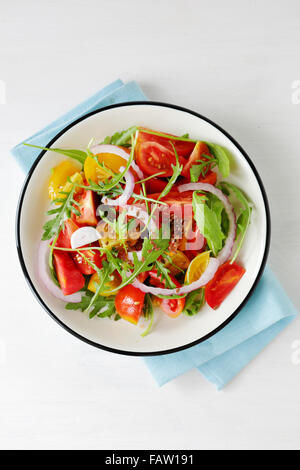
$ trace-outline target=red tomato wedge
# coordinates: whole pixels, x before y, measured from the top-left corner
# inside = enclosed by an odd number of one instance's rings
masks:
[[[193,196],[193,191],[188,191],[181,193],[178,192],[175,186],[166,196],[161,198],[160,200],[168,205],[168,207],[164,205],[159,205],[157,209],[154,214],[154,220],[157,225],[160,226],[163,219],[163,215],[159,215],[165,213],[174,220],[177,219],[178,223],[182,223],[186,224],[193,216],[192,200]],[[152,194],[149,194],[148,197],[156,200],[160,197],[160,193],[156,193]]]
[[[183,204],[192,204],[193,192],[194,191],[187,191],[180,193],[176,190],[176,187],[172,187],[174,188],[165,196],[159,200],[166,203],[170,206],[174,204],[182,205]],[[161,193],[156,193],[152,194],[148,194],[148,197],[157,200],[160,196]]]
[[[199,178],[199,182],[206,183],[213,185],[215,185],[217,181],[217,175],[214,171],[210,170],[209,170],[205,176],[206,177],[201,177]]]
[[[156,177],[155,177],[145,182],[145,184],[147,193],[161,193],[166,186],[167,185],[167,181],[164,180]]]
[[[65,221],[64,228],[59,234],[56,244],[56,246],[66,248],[71,248],[71,235],[80,227],[71,219],[67,219],[69,220]],[[95,273],[95,271],[93,268],[80,254],[76,253],[69,252],[70,255],[78,268],[83,274],[88,275]],[[95,250],[94,251],[86,250],[84,252],[85,257],[92,261],[97,267],[102,268],[102,261],[104,256],[100,257],[99,251]]]
[[[66,248],[71,248],[71,238],[72,234],[80,227],[71,219],[69,219],[65,221],[64,225],[64,229],[60,231],[58,238],[56,242],[56,246]]]
[[[176,165],[176,160],[174,152],[170,150],[166,147],[156,142],[144,142],[140,143],[137,143],[136,147],[135,154],[136,161],[142,171],[147,175],[153,175],[160,172],[162,177],[168,177],[173,174],[173,170],[172,165]],[[179,156],[179,163],[184,165],[186,161],[183,157]]]
[[[124,319],[136,325],[138,322],[143,310],[144,300],[145,294],[138,289],[131,285],[127,285],[120,289],[116,296],[115,301],[115,305],[117,313]]]
[[[162,299],[157,296],[157,300],[161,308],[169,317],[174,318],[178,317],[182,312],[184,308],[185,304],[185,298],[177,299]],[[158,275],[157,271],[151,271],[148,273],[150,276],[150,284],[155,286],[165,288],[165,281]],[[181,287],[181,284],[170,274],[170,278],[176,287]]]
[[[198,251],[194,250],[189,250],[183,251],[186,256],[187,256],[190,261],[191,261],[199,254],[203,251],[203,249]]]
[[[90,190],[84,190],[82,194],[77,194],[73,197],[81,205],[75,207],[80,211],[80,216],[72,213],[72,218],[79,226],[86,225],[96,226],[98,222],[96,215],[95,198],[94,192]]]
[[[187,178],[190,179],[190,168],[198,163],[202,161],[207,161],[207,158],[205,158],[205,155],[211,156],[207,145],[203,142],[199,141],[194,148],[192,153],[189,158],[182,171],[182,175]]]
[[[152,131],[149,129],[141,128],[139,132],[137,144],[140,144],[144,142],[155,142],[165,147],[173,152],[173,148],[170,142],[171,141],[175,147],[178,156],[185,157],[189,156],[193,150],[195,146],[195,142],[191,142],[182,140],[175,140],[171,137],[178,137],[172,134],[162,133],[169,137],[163,137],[152,134],[146,133],[147,130]]]
[[[92,266],[91,266],[80,254],[76,253],[72,256],[74,261],[77,266],[82,273],[86,275],[94,274],[96,272]],[[94,263],[97,267],[101,269],[102,267],[102,262],[106,255],[100,256],[98,249],[93,251],[91,250],[84,250],[84,254],[87,259]]]
[[[77,267],[69,254],[65,252],[59,252],[58,250],[53,252],[54,265],[59,283],[61,288],[64,295],[69,295],[74,293],[80,290],[84,287],[85,283],[85,279],[83,275]]]
[[[205,298],[209,306],[214,309],[218,308],[239,281],[244,274],[245,273],[245,269],[234,262],[235,263],[230,264],[230,260],[224,264],[220,266],[215,275],[213,279],[206,285],[205,290]]]
[[[182,312],[184,308],[185,304],[185,299],[183,298],[181,299],[162,299],[162,301],[160,305],[161,308],[169,317],[174,318],[178,317]]]
[[[209,170],[204,177],[202,176],[199,177],[198,182],[205,183],[213,185],[215,185],[217,181],[217,175],[214,171],[210,170]],[[189,177],[182,179],[182,184],[185,184],[190,183],[190,177]]]
[[[167,133],[168,137],[162,137],[147,133],[145,129],[140,129],[136,146],[135,157],[138,164],[143,172],[148,175],[153,175],[161,171],[162,176],[171,176],[173,173],[172,165],[175,165],[176,161],[174,150],[172,144],[173,144],[177,152],[180,164],[185,165],[186,161],[184,157],[188,157],[195,147],[195,143],[172,139],[172,137],[177,137]]]

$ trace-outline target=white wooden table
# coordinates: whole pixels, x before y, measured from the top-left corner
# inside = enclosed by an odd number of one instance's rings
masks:
[[[296,320],[270,345],[222,392],[218,392],[194,370],[159,389],[140,359],[109,354],[92,348],[69,335],[44,313],[30,292],[18,262],[14,238],[14,217],[18,196],[24,177],[8,152],[11,147],[114,79],[137,80],[149,98],[183,105],[210,117],[231,133],[250,154],[262,177],[269,197],[272,214],[272,244],[269,262],[296,305],[300,307],[299,280],[300,254],[300,195],[299,188],[300,166],[300,30],[299,25],[300,5],[297,0],[234,1],[164,0],[160,1],[84,0],[11,1],[1,4],[0,29],[0,130],[1,170],[1,221],[0,412],[0,448],[171,448],[175,449],[248,448],[299,448],[300,420],[300,361],[292,360],[293,347],[300,338],[300,318]]]

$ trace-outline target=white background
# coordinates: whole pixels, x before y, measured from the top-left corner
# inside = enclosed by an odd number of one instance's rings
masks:
[[[269,263],[299,309],[300,226],[299,195],[300,158],[300,93],[293,95],[292,85],[300,78],[300,3],[296,0],[250,1],[144,0],[64,0],[32,1],[0,0],[0,79],[6,83],[6,103],[0,105],[1,197],[0,418],[0,448],[159,448],[189,449],[242,448],[300,448],[300,367],[291,360],[293,343],[300,338],[300,318],[296,320],[220,393],[197,372],[192,371],[161,388],[157,387],[141,359],[109,354],[92,348],[69,335],[44,313],[27,286],[17,259],[14,236],[15,211],[24,176],[8,152],[10,148],[116,78],[137,80],[150,99],[174,103],[191,108],[216,121],[237,139],[252,158],[263,179],[269,197],[272,214],[272,243]]]

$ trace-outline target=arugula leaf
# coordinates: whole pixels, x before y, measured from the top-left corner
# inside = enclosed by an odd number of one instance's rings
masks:
[[[205,297],[204,292],[206,291],[202,288],[196,290],[189,293],[186,298],[184,310],[181,312],[187,316],[193,316],[199,313],[199,311],[204,304],[205,302]]]
[[[120,289],[126,285],[131,284],[133,281],[140,273],[150,271],[153,267],[153,265],[158,258],[162,255],[167,248],[169,244],[169,239],[158,239],[152,240],[145,238],[143,243],[142,252],[142,256],[143,260],[141,261],[137,258],[136,253],[133,252],[134,262],[134,270],[128,275],[123,267],[122,277],[123,281],[118,287],[110,291],[111,294]]]
[[[80,310],[83,312],[84,312],[89,304],[90,300],[92,296],[92,293],[88,291],[87,290],[84,296],[83,294],[81,301],[76,303],[70,302],[65,305],[65,308],[68,310]]]
[[[115,310],[114,297],[100,297],[94,302],[93,307],[89,314],[89,318],[93,318],[96,315],[101,318],[110,317],[115,314]],[[81,301],[78,303],[72,303],[70,302],[66,304],[65,308],[68,310],[81,310],[82,312],[86,311],[90,303],[93,294],[87,290],[82,297]]]
[[[229,191],[229,194],[234,194],[238,200],[242,203],[243,208],[240,212],[237,219],[237,229],[236,246],[235,251],[231,260],[231,263],[233,263],[237,257],[240,250],[242,246],[245,236],[251,220],[252,208],[248,200],[244,194],[241,189],[231,183],[223,182],[219,185],[222,190]]]
[[[198,182],[200,176],[202,172],[202,169],[200,165],[192,165],[190,169],[190,179],[192,183],[197,182]]]
[[[228,177],[230,173],[230,162],[227,154],[227,150],[220,146],[216,144],[209,143],[205,142],[208,147],[211,153],[216,159],[218,163],[218,167],[220,172],[224,178]]]
[[[89,180],[89,184],[86,185],[77,183],[77,182],[74,183],[77,188],[82,188],[86,190],[90,190],[102,196],[105,195],[105,197],[112,198],[116,197],[122,194],[123,190],[120,184],[115,185],[112,189],[107,189],[106,186],[108,184],[103,181],[99,181],[99,183],[96,183],[91,180]],[[109,177],[109,182],[112,182],[113,179]]]
[[[205,161],[201,160],[198,160],[199,163],[196,164],[191,166],[190,170],[190,174],[191,182],[196,182],[198,181],[200,176],[205,177],[207,174],[209,170],[213,169],[218,162],[217,159],[212,157],[208,155],[203,154],[203,155],[206,159]]]
[[[79,210],[73,205],[78,206],[78,202],[74,200],[73,196],[74,196],[75,185],[74,184],[70,191],[71,192],[59,192],[66,197],[64,198],[58,198],[52,201],[53,205],[59,203],[60,206],[47,212],[47,215],[51,215],[55,214],[55,217],[47,221],[43,226],[44,232],[42,236],[42,240],[48,240],[57,235],[62,227],[65,220],[70,218],[72,212],[79,216],[80,214]]]
[[[163,280],[165,280],[165,284],[167,288],[174,288],[176,287],[175,283],[171,280],[170,276],[169,272],[170,273],[169,269],[162,263],[160,261],[156,260],[155,263],[156,268],[158,273],[162,279]]]
[[[96,306],[98,301],[99,295],[108,288],[104,285],[109,278],[109,277],[115,269],[113,265],[103,260],[102,269],[101,269],[90,259],[86,257],[84,253],[84,249],[77,248],[76,250],[83,258],[96,272],[100,281],[94,283],[97,285],[96,292],[89,296],[89,303],[85,305],[85,310],[83,311],[88,311],[93,305],[93,309],[90,313],[94,316],[93,312],[95,312],[95,304]],[[93,247],[90,247],[90,250],[93,251]]]
[[[206,194],[206,200],[209,207],[216,215],[218,222],[221,226],[222,231],[226,239],[229,229],[229,220],[223,204],[218,197],[213,194],[209,193],[211,194]],[[227,195],[229,195],[229,193],[226,189]],[[222,191],[225,193],[225,190]]]
[[[221,250],[224,237],[221,227],[221,223],[216,214],[212,209],[210,209],[206,203],[206,198],[194,191],[193,196],[193,201],[192,203],[196,222],[199,229],[206,239],[209,247],[212,251],[215,256]]]
[[[152,179],[160,176],[164,174],[164,172],[159,172],[154,174],[137,181],[136,184],[145,182]]]
[[[207,198],[210,209],[215,213],[219,224],[221,224],[222,220],[222,213],[224,210],[224,206],[222,202],[218,197],[213,194],[207,194]]]
[[[185,273],[185,270],[181,269],[179,266],[174,263],[171,257],[168,252],[166,252],[162,255],[166,263],[167,264],[173,266],[177,270],[182,273]]]
[[[131,138],[135,133],[138,129],[136,126],[132,126],[126,130],[120,132],[116,132],[113,136],[107,136],[102,143],[103,144],[110,144],[120,146],[130,146]]]
[[[176,165],[171,165],[173,170],[173,173],[168,182],[166,186],[163,190],[158,198],[158,201],[169,193],[175,183],[177,179],[181,174],[182,168],[183,170],[183,165],[179,165],[179,160],[177,152],[173,143],[170,141],[171,144],[173,148],[176,160]]]
[[[66,149],[52,148],[48,148],[31,144],[25,143],[24,141],[23,145],[48,151],[59,153],[65,156],[70,157],[78,161],[83,165],[87,156],[88,156],[87,152],[85,151],[73,149]]]
[[[135,201],[133,202],[140,201],[145,201],[146,208],[147,206],[147,202],[150,202],[156,204],[167,206],[168,204],[164,202],[160,201],[158,201],[155,199],[150,198],[141,194],[139,195],[133,192],[132,195]],[[143,183],[142,184],[143,186]],[[144,190],[143,191],[144,193]]]
[[[149,205],[147,195],[146,187],[145,182],[142,182],[141,184],[140,197],[145,200],[146,210],[147,214],[149,214]]]
[[[99,282],[94,284],[98,284],[96,290],[96,291],[92,297],[89,304],[85,310],[89,310],[97,301],[101,293],[107,290],[106,283],[109,279],[109,277],[113,272],[115,270],[114,266],[110,263],[103,261],[102,265],[102,269],[100,269],[90,260],[82,253],[81,256],[84,258],[86,262],[92,266],[95,270],[98,276],[99,280]]]

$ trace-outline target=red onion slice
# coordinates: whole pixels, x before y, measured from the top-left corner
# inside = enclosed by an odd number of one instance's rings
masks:
[[[186,294],[197,289],[206,285],[214,276],[220,264],[219,260],[215,258],[210,258],[209,264],[204,272],[198,280],[188,285],[185,285],[179,288],[173,288],[173,289],[148,286],[142,283],[136,278],[132,284],[132,285],[137,288],[146,293],[150,293],[154,295],[177,295]]]
[[[102,199],[102,203],[107,205],[114,206],[125,206],[132,194],[134,189],[135,181],[133,176],[131,172],[129,170],[125,173],[124,177],[126,182],[126,186],[125,187],[122,195],[115,199],[111,199],[103,197]],[[120,172],[124,171],[125,167],[120,167]]]
[[[51,294],[57,298],[66,302],[70,302],[77,303],[81,301],[81,296],[80,292],[65,296],[57,285],[55,285],[51,277],[48,263],[49,251],[50,250],[48,241],[41,241],[38,251],[37,268],[38,274],[40,279],[44,285]]]
[[[100,233],[93,227],[81,227],[74,231],[71,236],[71,247],[74,249],[87,245],[96,241],[100,239],[101,237]]]
[[[119,156],[125,160],[128,161],[130,154],[129,154],[125,151],[117,146],[108,144],[102,144],[100,145],[96,145],[90,148],[91,152],[95,155],[102,154],[100,153],[105,153],[114,154]],[[134,161],[130,164],[141,180],[144,176],[143,173],[135,162]]]
[[[206,191],[211,193],[218,197],[222,202],[229,220],[229,230],[227,238],[224,246],[217,256],[217,258],[221,264],[227,261],[231,256],[236,235],[236,217],[232,206],[229,201],[227,197],[221,190],[210,184],[204,183],[191,183],[187,184],[181,185],[178,188],[179,192],[190,191],[188,190],[197,191]]]

